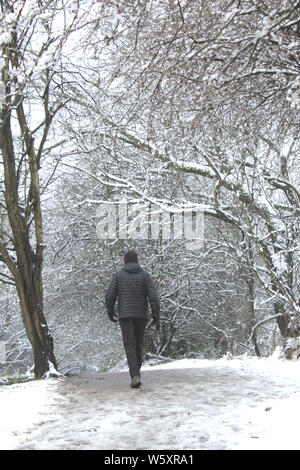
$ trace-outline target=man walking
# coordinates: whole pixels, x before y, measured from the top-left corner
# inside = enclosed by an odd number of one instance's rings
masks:
[[[145,330],[147,321],[148,299],[150,303],[154,324],[158,331],[160,324],[160,304],[158,295],[149,273],[143,270],[138,261],[137,253],[133,250],[129,250],[124,257],[124,267],[114,274],[108,287],[105,300],[108,315],[111,321],[115,322],[119,321],[121,328],[124,346],[127,358],[131,379],[131,388],[138,388],[141,384],[140,370],[142,363],[142,349]],[[116,299],[118,299],[118,317],[115,313],[115,307]]]

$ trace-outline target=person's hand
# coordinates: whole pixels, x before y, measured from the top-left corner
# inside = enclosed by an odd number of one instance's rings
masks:
[[[114,314],[109,317],[110,319],[113,323],[117,323],[118,321],[118,316],[115,314]]]

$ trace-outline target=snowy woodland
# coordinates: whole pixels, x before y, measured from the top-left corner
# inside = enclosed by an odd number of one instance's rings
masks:
[[[142,266],[151,273],[161,297],[161,331],[156,335],[149,319],[145,343],[145,358],[217,358],[228,355],[270,356],[278,346],[286,359],[296,359],[300,353],[300,138],[300,0],[42,0],[0,0],[1,95],[0,142],[0,339],[6,346],[6,363],[0,364],[0,374],[26,370],[33,366],[36,378],[54,370],[64,373],[87,369],[106,371],[121,363],[124,357],[118,326],[109,322],[104,306],[104,295],[113,272],[122,266],[124,251],[136,248]],[[96,234],[98,204],[117,202],[121,200],[142,205],[141,220],[153,203],[162,208],[190,207],[204,211],[204,246],[198,250],[187,249],[184,239],[100,238]]]

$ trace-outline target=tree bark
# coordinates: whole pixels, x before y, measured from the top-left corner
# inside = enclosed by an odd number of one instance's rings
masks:
[[[1,119],[1,129],[0,140],[4,172],[4,187],[5,203],[11,231],[10,244],[12,240],[14,255],[11,255],[7,247],[8,243],[2,236],[0,246],[0,260],[4,262],[13,276],[19,298],[23,323],[33,351],[35,377],[39,378],[52,369],[51,363],[56,370],[57,365],[53,348],[53,341],[46,322],[43,311],[43,296],[42,275],[43,253],[43,235],[37,158],[33,145],[33,141],[27,127],[21,99],[17,108],[18,119],[26,148],[26,155],[28,159],[30,171],[30,188],[25,209],[20,205],[19,196],[19,183],[17,173],[11,122],[11,106],[10,99],[2,106]],[[6,81],[6,94],[10,97],[10,88],[9,81]],[[35,252],[31,245],[32,237],[36,243]],[[34,227],[34,234],[30,233],[30,226],[33,221]]]

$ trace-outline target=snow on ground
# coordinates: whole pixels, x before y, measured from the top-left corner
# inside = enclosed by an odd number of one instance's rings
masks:
[[[127,371],[112,372],[103,374],[82,374],[77,377],[51,379],[0,387],[0,449],[144,449],[148,450],[173,449],[268,449],[300,450],[300,438],[297,427],[300,420],[300,362],[283,360],[276,357],[266,358],[253,358],[244,356],[237,358],[225,358],[218,360],[188,359],[155,366],[146,366],[142,369],[143,385],[139,390],[132,390],[129,386],[129,377]]]
[[[230,368],[235,371],[244,373],[255,378],[259,387],[265,392],[265,398],[256,404],[250,400],[243,401],[248,389],[241,390],[241,401],[237,408],[227,410],[229,420],[234,423],[230,416],[236,416],[235,426],[238,431],[238,437],[227,434],[229,449],[238,450],[300,450],[300,438],[298,430],[300,419],[300,362],[281,359],[277,358],[276,352],[272,358],[252,358],[245,356],[239,359],[225,358],[217,361],[205,360],[182,360],[169,364],[159,366],[159,368],[192,368],[196,367],[207,368],[221,367]],[[264,389],[265,383],[262,378],[275,382],[272,390]]]
[[[57,381],[53,379],[42,381],[36,381],[20,384],[0,386],[0,450],[8,450],[13,449],[18,445],[20,436],[26,433],[29,427],[38,420],[41,415],[51,408],[54,401],[54,397],[52,391],[56,389],[57,385]]]

